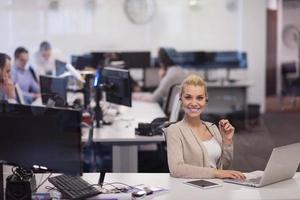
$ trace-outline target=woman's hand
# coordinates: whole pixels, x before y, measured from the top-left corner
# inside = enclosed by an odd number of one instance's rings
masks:
[[[6,95],[7,95],[8,99],[15,99],[16,97],[15,91],[15,87],[11,79],[7,77],[3,77],[3,82],[1,86],[2,89]]]
[[[240,171],[228,170],[220,170],[216,169],[214,174],[216,178],[227,179],[235,179],[244,180],[246,179],[245,175],[241,172]]]
[[[223,119],[219,121],[219,129],[221,133],[223,136],[223,140],[225,144],[232,144],[234,134],[235,130],[235,129],[230,123],[227,119]]]

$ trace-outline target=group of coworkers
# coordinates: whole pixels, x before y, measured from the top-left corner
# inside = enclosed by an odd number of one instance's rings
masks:
[[[61,60],[62,58],[60,51],[52,47],[50,43],[45,41],[40,44],[39,49],[35,52],[29,61],[29,53],[27,49],[23,47],[19,47],[15,49],[14,56],[14,61],[9,55],[4,53],[0,53],[0,100],[6,100],[17,103],[18,99],[16,93],[16,87],[19,87],[23,98],[26,104],[31,104],[34,100],[40,96],[39,75],[45,75],[50,74],[53,69],[55,69],[55,60]]]
[[[174,177],[187,178],[205,178],[238,179],[242,180],[246,178],[244,174],[240,171],[230,170],[230,166],[233,159],[233,152],[235,128],[230,123],[227,119],[221,119],[217,125],[206,121],[201,120],[201,116],[208,102],[208,93],[206,83],[199,75],[193,74],[186,74],[182,68],[172,61],[171,57],[168,53],[168,49],[164,48],[160,48],[158,52],[158,58],[160,65],[160,72],[161,80],[159,85],[153,93],[133,93],[133,99],[143,101],[159,101],[166,97],[172,85],[179,82],[181,83],[180,100],[184,115],[182,120],[166,128],[167,152],[170,175]],[[16,103],[15,89],[14,84],[16,80],[12,78],[16,72],[11,73],[11,71],[18,70],[29,75],[29,71],[26,67],[27,57],[20,56],[20,47],[15,51],[15,62],[12,70],[11,67],[11,58],[4,53],[0,53],[0,100],[7,100]],[[51,47],[49,43],[43,42],[40,46],[38,54],[44,66],[43,70],[40,69],[38,74],[50,70],[46,68],[47,61],[51,56]],[[23,77],[20,83],[28,82],[27,84],[30,89],[30,94],[28,89],[28,103],[39,96],[38,80],[32,79],[33,84],[28,79]],[[21,48],[21,54],[29,55],[27,49]]]

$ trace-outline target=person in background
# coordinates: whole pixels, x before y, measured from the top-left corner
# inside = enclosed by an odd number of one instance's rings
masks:
[[[27,66],[29,58],[28,51],[23,47],[18,47],[15,51],[14,55],[15,61],[12,70],[12,78],[14,82],[14,84],[18,84],[19,85],[23,95],[26,104],[31,104],[36,98],[40,97],[40,89],[39,85],[34,78],[32,74]]]
[[[0,100],[6,100],[11,103],[16,103],[16,97],[15,88],[13,82],[11,78],[11,59],[7,54],[1,53],[0,54]]]
[[[33,65],[34,69],[37,74],[37,76],[44,75],[54,75],[55,73],[55,60],[65,61],[60,50],[52,48],[51,44],[49,42],[45,41],[44,41],[40,44],[39,49],[33,56]]]
[[[180,96],[181,104],[185,114],[183,120],[169,126],[166,131],[168,161],[170,173],[172,177],[189,178],[220,178],[245,179],[244,174],[238,171],[230,170],[225,170],[230,167],[233,157],[233,138],[235,129],[226,118],[219,121],[218,128],[215,124],[201,120],[200,117],[208,101],[208,97],[206,84],[199,75],[189,75],[182,83]]]
[[[180,66],[176,65],[175,56],[177,55],[171,55],[176,53],[176,49],[166,48],[160,48],[158,52],[158,60],[160,64],[159,75],[161,80],[158,86],[153,93],[134,93],[133,95],[133,99],[137,100],[155,102],[155,101],[161,103],[167,96],[171,87],[176,84],[180,84],[186,76],[186,74],[182,68]]]

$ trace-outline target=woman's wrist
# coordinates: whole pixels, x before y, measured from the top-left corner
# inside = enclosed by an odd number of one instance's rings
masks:
[[[223,141],[224,144],[227,145],[232,145],[233,143],[233,138],[229,139],[224,138]]]

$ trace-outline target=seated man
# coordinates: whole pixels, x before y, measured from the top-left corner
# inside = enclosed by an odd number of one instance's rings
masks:
[[[11,69],[11,58],[7,55],[3,53],[0,53],[0,100],[6,100],[10,102],[11,103],[15,103],[16,101],[16,97],[15,88],[12,80],[11,79],[11,73],[10,75]]]
[[[29,57],[28,55],[28,51],[23,47],[18,47],[15,51],[15,61],[12,70],[12,78],[14,82],[14,83],[19,85],[23,95],[26,104],[31,104],[34,100],[40,96],[40,90],[39,85],[35,80],[32,74],[26,66],[28,62]]]

